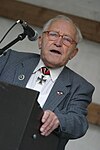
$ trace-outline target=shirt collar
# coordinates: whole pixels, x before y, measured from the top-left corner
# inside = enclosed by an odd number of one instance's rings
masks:
[[[45,66],[42,60],[40,59],[39,63],[38,64],[33,72],[34,73],[40,69],[40,68]]]
[[[52,69],[54,68],[49,68],[50,72],[51,79],[54,81],[57,79],[62,70],[63,70],[64,66],[62,67],[56,68]],[[41,59],[40,60],[37,66],[33,72],[34,73],[40,69],[40,68],[45,66],[45,65]]]
[[[59,67],[61,68],[50,69],[50,72],[52,80],[55,81],[56,80],[63,69],[65,67]]]

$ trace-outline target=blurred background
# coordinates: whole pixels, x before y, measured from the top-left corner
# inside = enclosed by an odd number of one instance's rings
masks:
[[[79,139],[70,141],[69,142],[66,146],[65,150],[99,150],[100,148],[100,93],[100,39],[100,0],[86,0],[82,1],[78,0],[43,0],[22,0],[18,1],[8,0],[0,0],[0,41],[4,35],[7,31],[16,21],[20,19],[26,21],[32,28],[36,30],[40,33],[44,23],[51,18],[57,15],[62,14],[66,15],[72,19],[73,19],[76,24],[78,25],[82,32],[84,40],[79,44],[79,50],[80,48],[78,55],[70,62],[67,65],[72,69],[81,75],[85,78],[95,86],[95,92],[93,96],[93,100],[91,105],[89,108],[89,113],[88,117],[89,123],[89,129],[85,136]],[[20,41],[11,47],[11,48],[16,50],[19,51],[30,52],[34,52],[39,53],[38,45],[38,41],[30,41],[27,37],[22,41]],[[10,42],[16,38],[17,36],[23,32],[23,27],[19,24],[17,24],[9,33],[4,40],[0,44],[0,50],[4,47]]]

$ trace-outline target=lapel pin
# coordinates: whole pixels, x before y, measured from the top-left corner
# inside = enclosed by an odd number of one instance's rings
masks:
[[[58,96],[59,95],[63,95],[64,93],[61,91],[57,91]]]
[[[25,79],[25,75],[22,74],[18,76],[19,81],[20,80],[24,80]]]

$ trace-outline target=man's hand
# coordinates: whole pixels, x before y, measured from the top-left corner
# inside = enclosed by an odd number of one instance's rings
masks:
[[[59,126],[59,121],[57,117],[54,112],[50,111],[51,110],[48,110],[44,111],[44,113],[41,121],[42,121],[43,124],[42,125],[40,128],[41,135],[47,136],[55,129]]]

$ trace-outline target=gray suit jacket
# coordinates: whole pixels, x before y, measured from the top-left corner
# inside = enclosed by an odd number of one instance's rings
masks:
[[[60,127],[54,131],[58,134],[60,141],[59,146],[59,150],[63,150],[65,146],[69,139],[75,139],[83,136],[86,132],[88,128],[88,123],[86,118],[87,112],[87,107],[91,101],[94,88],[92,85],[79,75],[77,74],[67,67],[64,67],[63,71],[61,73],[57,79],[51,91],[43,108],[44,110],[48,109],[54,112],[58,117],[60,121]],[[14,50],[9,50],[6,54],[0,57],[0,81],[8,82],[9,83],[23,87],[26,85],[33,71],[38,63],[41,57],[37,54],[25,53],[13,51]]]

